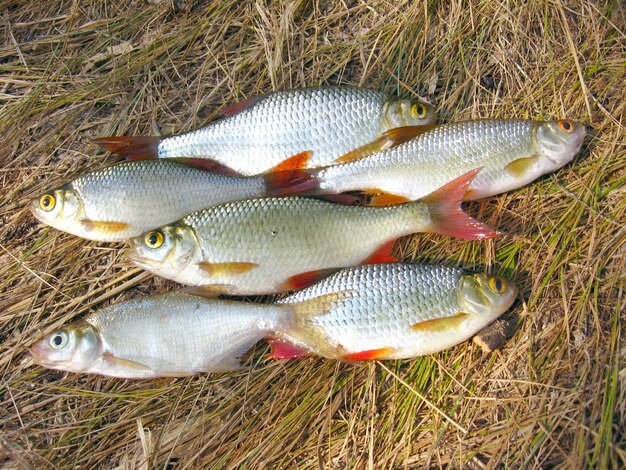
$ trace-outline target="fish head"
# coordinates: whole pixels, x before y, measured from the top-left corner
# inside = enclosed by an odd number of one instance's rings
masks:
[[[60,230],[72,233],[72,227],[76,226],[80,220],[84,218],[84,209],[82,201],[78,193],[69,184],[60,188],[46,192],[32,200],[30,208],[34,216],[40,221]]]
[[[95,328],[87,322],[82,321],[65,326],[45,336],[31,346],[30,351],[33,356],[35,363],[48,368],[76,372],[88,372],[92,364],[102,356],[103,346],[99,335]]]
[[[471,320],[479,323],[481,328],[487,325],[504,313],[513,303],[518,293],[518,289],[514,283],[499,276],[491,275],[484,273],[462,275],[457,293],[460,306],[464,313],[470,314]]]
[[[424,102],[418,100],[397,98],[387,102],[383,111],[383,124],[386,129],[408,126],[421,126],[433,124],[436,121],[437,115],[433,106]]]
[[[196,264],[202,260],[200,245],[192,228],[184,224],[166,226],[148,232],[141,236],[129,239],[130,249],[127,256],[137,265],[151,271],[156,272],[164,277],[174,279],[192,263]]]
[[[537,125],[534,135],[534,146],[546,172],[556,170],[571,161],[581,148],[583,142],[587,131],[583,125],[563,118],[563,120],[542,122]]]

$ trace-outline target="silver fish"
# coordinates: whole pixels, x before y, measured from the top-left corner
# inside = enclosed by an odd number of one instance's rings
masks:
[[[199,130],[162,139],[155,137],[105,137],[94,141],[110,151],[132,158],[175,158],[210,159],[243,175],[252,175],[266,171],[295,154],[308,150],[314,154],[308,162],[309,169],[332,164],[336,159],[347,153],[363,155],[398,143],[384,135],[386,131],[397,127],[430,125],[437,119],[433,107],[417,100],[399,98],[377,91],[345,86],[330,87],[304,88],[276,92],[250,99],[231,107],[222,113],[224,117]]]

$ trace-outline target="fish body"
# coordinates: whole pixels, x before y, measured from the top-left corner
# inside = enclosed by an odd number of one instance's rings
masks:
[[[239,301],[229,301],[177,292],[135,299],[108,306],[46,335],[30,348],[37,364],[54,369],[129,378],[144,378],[166,376],[182,376],[203,372],[218,372],[239,369],[241,356],[259,340],[266,337],[272,346],[272,358],[296,357],[313,353],[329,358],[353,362],[359,360],[408,358],[440,351],[465,340],[487,325],[509,308],[518,291],[510,281],[483,273],[473,274],[451,267],[403,264],[361,266],[345,269],[308,288],[294,294],[275,304],[257,304]]]
[[[398,196],[398,202],[419,199],[438,187],[474,168],[482,168],[470,185],[464,199],[469,200],[490,196],[520,187],[549,172],[554,171],[572,160],[581,147],[585,134],[585,126],[566,120],[542,122],[526,120],[477,120],[452,123],[437,126],[408,141],[387,150],[342,164],[311,171],[318,183],[320,193],[337,193],[359,190],[385,193],[389,196]]]
[[[276,330],[281,320],[282,309],[274,306],[204,298],[180,292],[135,299],[108,306],[89,315],[79,322],[71,324],[51,333],[35,344],[31,349],[37,363],[48,368],[128,378],[146,378],[164,376],[183,376],[201,372],[221,372],[240,368],[239,357],[264,336]]]
[[[460,208],[459,199],[475,172],[470,172],[435,192],[427,203],[419,201],[400,206],[375,208],[340,205],[318,200],[297,197],[254,199],[224,204],[193,213],[175,223],[130,240],[129,258],[136,264],[154,273],[187,285],[208,286],[217,292],[244,295],[283,292],[308,285],[302,278],[315,279],[333,269],[361,264],[367,261],[390,261],[391,246],[398,237],[418,232],[434,232],[473,239],[492,237],[497,234],[464,213]]]
[[[265,96],[248,100],[231,108],[224,113],[224,117],[198,130],[161,139],[122,137],[96,139],[97,143],[111,151],[133,157],[210,159],[243,175],[252,175],[266,171],[293,155],[306,150],[312,151],[313,155],[308,164],[309,168],[332,164],[338,158],[347,153],[376,141],[387,130],[402,126],[430,125],[436,120],[436,114],[431,106],[416,100],[402,99],[377,91],[345,86],[303,88],[271,93]]]
[[[288,329],[277,336],[299,348],[328,358],[346,360],[383,359],[401,359],[434,353],[464,341],[489,324],[510,307],[516,297],[517,289],[514,284],[500,277],[482,273],[474,274],[454,267],[410,264],[385,264],[360,266],[342,270],[301,291],[295,293],[279,302],[297,305],[308,304],[309,309],[299,308],[288,323]],[[314,299],[318,299],[319,308],[311,308]]]
[[[139,235],[150,229],[175,221],[194,211],[225,202],[263,196],[270,192],[263,177],[241,177],[214,173],[191,167],[172,160],[146,160],[121,163],[85,174],[58,189],[46,192],[32,201],[30,209],[39,220],[58,229],[92,240],[105,241],[120,241]]]

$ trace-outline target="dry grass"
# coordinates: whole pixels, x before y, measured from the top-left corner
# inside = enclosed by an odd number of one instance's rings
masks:
[[[0,214],[0,463],[10,468],[155,468],[422,468],[426,467],[595,468],[626,466],[626,349],[624,340],[626,251],[625,150],[626,12],[621,0],[570,2],[553,1],[444,3],[407,1],[269,2],[152,0],[147,3],[4,0],[0,9],[3,44],[0,50],[0,176],[2,187]],[[437,105],[444,120],[479,117],[573,118],[593,128],[580,155],[567,167],[529,187],[471,204],[471,211],[508,234],[492,242],[469,243],[432,236],[407,239],[400,249],[406,259],[435,260],[507,273],[519,283],[523,299],[508,316],[517,320],[515,332],[502,349],[486,357],[470,342],[427,358],[352,366],[314,358],[281,363],[265,361],[263,344],[250,356],[249,369],[239,373],[146,381],[129,381],[54,372],[30,365],[26,349],[37,332],[47,331],[109,302],[172,288],[173,284],[144,274],[124,260],[119,246],[88,242],[40,225],[27,211],[27,201],[42,190],[104,164],[89,141],[98,135],[183,132],[205,125],[221,105],[270,90],[320,84],[357,84],[406,95],[419,94]]]

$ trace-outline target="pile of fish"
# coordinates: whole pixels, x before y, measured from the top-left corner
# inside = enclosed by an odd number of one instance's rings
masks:
[[[219,119],[196,131],[170,137],[112,137],[95,139],[106,150],[126,157],[126,161],[84,175],[33,200],[31,208],[36,217],[47,225],[95,241],[129,241],[128,258],[143,269],[191,287],[179,291],[117,303],[40,338],[30,349],[37,363],[48,368],[129,378],[176,376],[238,369],[243,355],[261,338],[270,342],[272,358],[293,358],[312,354],[350,362],[375,359],[402,359],[437,352],[470,338],[507,310],[517,297],[517,287],[502,277],[442,266],[398,263],[392,251],[395,240],[411,233],[428,232],[472,240],[492,238],[499,233],[464,213],[461,201],[487,197],[522,186],[570,162],[581,147],[586,129],[573,121],[479,120],[435,125],[436,111],[426,103],[353,87],[319,87],[278,92],[241,102],[222,111]],[[217,297],[221,295],[251,295],[293,292],[275,303],[257,303]]]

